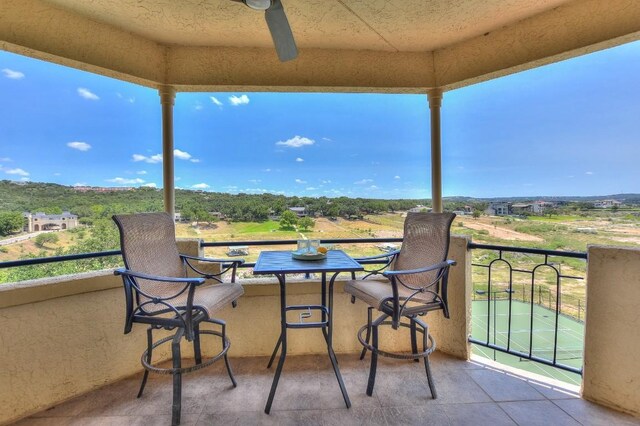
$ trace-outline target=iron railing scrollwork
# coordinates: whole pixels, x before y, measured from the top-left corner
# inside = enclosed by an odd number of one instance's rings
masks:
[[[570,303],[566,302],[571,296],[563,293],[563,280],[583,281],[585,277],[575,274],[576,268],[570,266],[563,268],[570,273],[562,273],[562,266],[566,259],[576,259],[587,260],[587,253],[549,250],[470,243],[468,249],[489,252],[493,255],[477,256],[471,266],[486,270],[475,275],[481,278],[486,274],[486,283],[482,283],[480,279],[474,279],[474,300],[486,301],[486,314],[474,312],[476,323],[486,327],[481,334],[477,333],[469,337],[470,342],[487,348],[582,375],[582,366],[569,365],[563,361],[571,359],[582,359],[582,330],[561,329],[559,324],[571,324],[582,320],[581,311],[585,307],[582,299],[575,299]],[[517,330],[513,330],[517,315],[528,316],[525,329],[520,319]],[[567,348],[567,341],[571,338],[573,346]],[[521,264],[529,264],[529,269],[524,268]],[[563,345],[558,344],[560,338],[564,339]],[[541,257],[540,261],[535,261],[534,257]],[[523,333],[527,337],[526,341],[521,337]],[[488,263],[477,263],[485,259]],[[520,279],[514,280],[516,273]],[[523,304],[528,312],[523,312]],[[542,276],[545,269],[547,276]],[[573,334],[567,338],[566,333]],[[551,259],[562,259],[555,262]],[[552,322],[547,321],[551,316]]]

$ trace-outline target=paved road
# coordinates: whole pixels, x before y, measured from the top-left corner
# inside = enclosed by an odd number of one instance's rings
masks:
[[[41,231],[37,232],[26,234],[11,238],[3,240],[0,240],[0,246],[13,244],[19,242],[27,240],[33,238],[38,235],[42,233],[51,232],[56,232],[54,231]]]

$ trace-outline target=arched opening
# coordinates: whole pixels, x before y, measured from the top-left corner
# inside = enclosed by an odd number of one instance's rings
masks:
[[[34,226],[34,231],[38,231],[40,230],[40,226],[37,224],[35,225]]]
[[[67,227],[66,223],[62,223],[61,228],[63,230],[67,229]]]

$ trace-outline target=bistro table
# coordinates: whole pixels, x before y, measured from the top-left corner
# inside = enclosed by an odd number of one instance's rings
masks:
[[[347,408],[350,408],[351,404],[341,375],[332,345],[333,289],[335,280],[339,273],[362,271],[363,267],[341,250],[329,250],[325,258],[318,260],[293,260],[291,251],[265,251],[261,252],[253,270],[253,274],[274,274],[278,279],[280,286],[280,298],[281,330],[280,336],[267,367],[270,368],[280,347],[281,351],[279,360],[265,409],[265,413],[269,414],[277,386],[287,353],[287,328],[321,328],[327,344],[328,353]],[[321,305],[295,305],[287,306],[286,301],[286,275],[298,273],[321,273]],[[315,322],[287,322],[286,312],[297,310],[318,310],[321,314],[321,321]],[[329,283],[328,294],[326,273],[332,273]]]

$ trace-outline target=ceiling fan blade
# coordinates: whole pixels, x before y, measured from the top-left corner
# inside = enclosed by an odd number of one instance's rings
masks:
[[[282,4],[280,0],[274,0],[270,8],[265,11],[265,18],[273,40],[280,61],[284,62],[297,58],[298,52],[292,32]]]

